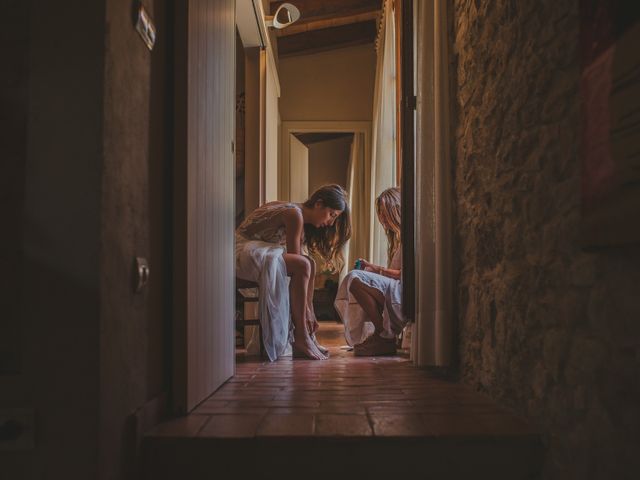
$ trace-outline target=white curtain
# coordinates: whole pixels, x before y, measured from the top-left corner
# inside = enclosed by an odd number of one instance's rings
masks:
[[[449,146],[449,113],[447,27],[446,0],[436,0],[432,2],[414,1],[416,24],[417,44],[416,57],[417,61],[416,164],[416,211],[415,238],[419,240],[416,245],[416,319],[412,334],[411,358],[417,366],[446,367],[450,365],[453,351],[452,280],[451,186]]]
[[[355,132],[352,140],[348,172],[347,187],[349,194],[349,206],[351,214],[352,236],[345,249],[344,255],[346,264],[341,272],[340,281],[353,267],[356,258],[370,258],[371,184],[369,180],[371,176],[371,164],[365,157],[365,134]]]
[[[396,185],[396,83],[395,22],[391,0],[385,0],[381,29],[377,45],[377,60],[374,93],[374,101],[372,139],[372,153],[370,229],[371,261],[377,265],[387,265],[387,243],[386,236],[377,218],[375,211],[375,199],[383,190]]]

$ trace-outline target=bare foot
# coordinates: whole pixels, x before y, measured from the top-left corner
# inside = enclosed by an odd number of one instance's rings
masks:
[[[301,338],[296,338],[292,345],[294,358],[306,358],[314,360],[324,360],[328,357],[320,351],[317,347],[315,343],[307,336]]]

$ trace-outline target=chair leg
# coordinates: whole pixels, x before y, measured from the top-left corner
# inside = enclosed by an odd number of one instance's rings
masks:
[[[245,322],[245,301],[244,297],[238,297],[237,299],[236,308],[239,312],[240,318],[240,324],[243,330],[243,347],[246,348],[246,346],[244,343],[244,328],[246,327]],[[262,328],[259,317],[259,311],[258,314],[258,330],[260,346],[260,356],[263,357],[265,356],[265,350],[262,332]]]

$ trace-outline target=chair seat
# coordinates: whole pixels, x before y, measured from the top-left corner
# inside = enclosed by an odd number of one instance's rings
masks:
[[[240,304],[246,302],[250,303],[254,302],[258,302],[259,298],[259,283],[251,281],[242,279],[236,277],[235,283],[236,299],[236,304]],[[253,294],[253,292],[247,293],[245,290],[244,294],[242,291],[247,289],[256,289],[258,295]]]
[[[256,282],[239,278],[237,276],[235,280],[236,288],[256,288],[260,285]]]

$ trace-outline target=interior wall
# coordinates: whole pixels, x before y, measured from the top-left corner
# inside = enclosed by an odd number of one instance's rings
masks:
[[[281,58],[279,62],[279,72],[282,92],[280,100],[280,113],[283,121],[300,121],[309,120],[332,121],[340,120],[353,121],[371,121],[373,108],[373,94],[376,56],[373,44],[357,46],[307,55],[295,56]]]
[[[167,391],[168,378],[165,357],[168,353],[166,331],[171,310],[171,300],[169,261],[171,249],[167,242],[172,206],[167,185],[171,181],[168,171],[172,137],[167,62],[169,34],[165,0],[145,1],[144,5],[156,25],[157,39],[153,51],[149,51],[135,29],[132,17],[132,2],[128,0],[107,0],[106,19],[110,31],[106,37],[104,121],[104,157],[102,193],[101,303],[100,379],[101,385],[100,424],[100,478],[121,478],[132,473],[132,457],[136,442],[133,413],[147,403]],[[145,257],[149,263],[150,274],[148,286],[140,293],[135,293],[134,262],[136,257]]]
[[[353,138],[352,136],[309,144],[309,193],[312,193],[324,184],[336,183],[347,189],[346,183],[350,157],[350,149]]]
[[[9,240],[9,252],[3,248],[3,255],[19,251],[17,269],[10,278],[16,286],[0,293],[4,308],[6,296],[19,292],[10,309],[2,311],[2,324],[14,325],[11,368],[0,373],[0,408],[26,408],[34,414],[34,447],[23,451],[0,451],[1,477],[26,479],[47,478],[85,479],[98,477],[99,333],[99,248],[102,156],[104,7],[103,1],[25,2],[16,0],[4,5],[0,18],[3,46],[15,46],[3,71],[0,87],[2,98],[2,135],[10,134],[3,143],[2,180],[14,185],[3,192],[11,203],[2,206],[10,211],[2,234]]]
[[[4,9],[4,20],[0,29],[0,58],[4,60],[5,67],[0,85],[0,99],[2,106],[0,113],[0,143],[3,160],[0,164],[0,214],[4,220],[3,235],[0,236],[0,271],[5,272],[0,278],[0,310],[4,318],[13,320],[0,322],[0,375],[19,372],[21,360],[20,349],[21,340],[20,336],[21,328],[20,323],[15,320],[19,314],[22,283],[18,281],[23,266],[22,257],[23,225],[27,144],[29,60],[29,12],[28,3],[15,0],[9,3]]]
[[[640,472],[638,450],[640,426],[640,300],[640,250],[637,245],[591,251],[581,248],[581,126],[579,0],[528,2],[480,2],[456,0],[452,15],[453,89],[457,122],[454,140],[458,286],[460,368],[462,379],[535,420],[550,434],[545,478],[629,478],[630,472]]]

